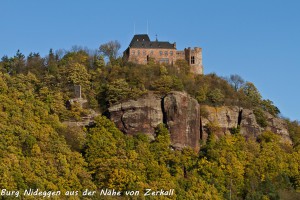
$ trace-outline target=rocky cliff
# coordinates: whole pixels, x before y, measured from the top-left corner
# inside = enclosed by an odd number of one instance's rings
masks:
[[[167,126],[169,130],[171,138],[172,145],[176,148],[180,149],[186,146],[194,147],[197,151],[199,149],[200,131],[200,107],[197,101],[185,93],[179,92],[170,92],[166,97],[162,99],[162,110],[164,118],[164,122]]]
[[[269,130],[281,136],[286,142],[291,142],[284,120],[274,117],[266,112],[268,126],[262,129],[258,124],[252,110],[235,107],[218,107],[202,106],[200,115],[200,107],[196,100],[184,92],[178,92],[174,91],[163,97],[151,92],[136,100],[131,100],[111,106],[109,109],[109,116],[111,120],[115,122],[116,126],[124,133],[134,135],[138,133],[146,133],[150,138],[154,139],[155,135],[154,130],[157,125],[161,123],[166,124],[169,130],[173,147],[179,149],[189,145],[197,151],[201,140],[205,141],[209,132],[208,128],[210,123],[218,127],[217,132],[217,136],[219,137],[225,134],[229,134],[239,126],[241,134],[245,135],[245,137],[256,137],[266,130]]]
[[[130,100],[110,107],[109,112],[110,118],[122,132],[133,135],[139,133],[144,133],[148,135],[152,138],[154,138],[154,129],[158,124],[163,123],[163,115],[161,103],[161,99],[153,93],[149,93],[136,100]]]
[[[161,123],[165,123],[169,130],[172,144],[174,148],[182,148],[188,145],[198,151],[200,136],[199,132],[200,128],[200,110],[199,105],[195,99],[191,98],[188,94],[181,92],[172,92],[162,98],[154,93],[150,93],[136,100],[130,100],[110,107],[109,110],[110,119],[115,122],[116,126],[122,131],[127,134],[131,134],[144,133],[148,135],[152,138],[154,138],[154,130],[157,125]]]
[[[203,137],[202,137],[204,141],[206,139],[209,131],[208,128],[210,123],[212,123],[218,127],[217,136],[219,137],[226,134],[231,134],[233,129],[240,127],[240,133],[246,137],[255,137],[255,138],[265,131],[271,131],[281,136],[282,140],[288,143],[292,143],[288,133],[287,126],[286,122],[282,119],[277,118],[268,113],[264,113],[267,119],[267,127],[264,128],[260,127],[256,120],[256,118],[252,110],[248,109],[240,108],[235,106],[231,107],[225,107],[227,106],[220,107],[202,106],[202,110],[204,110],[204,116],[201,116],[201,125]]]

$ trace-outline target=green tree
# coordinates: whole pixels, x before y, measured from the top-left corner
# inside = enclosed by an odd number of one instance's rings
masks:
[[[144,94],[145,93],[145,89],[142,87],[141,89],[133,86],[134,87],[129,86],[129,84],[123,79],[118,79],[114,81],[113,81],[107,85],[106,92],[106,99],[109,103],[110,105],[112,104],[126,100],[130,98],[136,98]]]
[[[114,59],[115,61],[118,55],[118,52],[121,47],[120,43],[116,40],[114,41],[110,41],[104,44],[100,45],[99,49],[102,54],[106,57],[108,57],[111,63],[113,63]]]
[[[200,87],[196,94],[196,98],[199,103],[203,103],[206,102],[208,94],[208,86],[205,84],[201,86]]]
[[[220,89],[215,89],[211,91],[208,94],[208,98],[210,101],[211,102],[215,105],[219,105],[223,103],[224,101],[224,96]]]
[[[299,150],[300,144],[300,125],[298,121],[294,121],[286,120],[289,134],[292,140],[294,147],[294,148]]]
[[[177,61],[176,59],[175,66],[178,67],[180,75],[181,74],[183,74],[188,75],[190,72],[191,67],[189,66],[187,61],[182,59],[178,59]]]
[[[83,87],[83,92],[87,91],[89,88],[90,81],[89,83],[90,76],[84,65],[77,63],[74,64],[68,67],[68,68],[66,72],[67,81],[72,85],[81,85],[82,89]]]
[[[103,56],[101,55],[94,55],[93,58],[93,68],[96,69],[101,68],[105,66],[105,62]]]
[[[274,105],[272,101],[268,99],[266,100],[262,100],[261,105],[263,110],[264,110],[274,116],[277,116],[280,112],[280,110],[275,106]]]
[[[171,91],[174,90],[180,91],[183,90],[183,84],[180,79],[179,80],[176,76],[162,75],[157,80],[153,81],[151,85],[151,89],[156,91],[162,95],[165,95]]]
[[[268,123],[267,122],[266,115],[262,109],[258,108],[257,108],[253,110],[253,112],[255,116],[257,122],[260,126],[264,128],[267,127]]]
[[[26,71],[24,68],[24,72],[30,72],[36,75],[37,76],[42,76],[42,75],[44,72],[44,67],[45,69],[44,63],[44,59],[38,54],[40,53],[30,53],[27,58],[26,67]]]
[[[9,56],[4,56],[1,58],[1,62],[3,66],[4,70],[4,72],[8,73],[12,75],[13,75],[24,72],[25,68],[25,64],[26,60],[24,54],[21,53],[19,49],[12,58],[7,57]]]
[[[168,129],[166,128],[164,124],[159,124],[156,129],[155,132],[156,135],[155,140],[151,145],[150,148],[154,155],[155,155],[155,159],[157,159],[159,163],[167,163],[170,155],[170,144],[171,146],[170,135]]]
[[[58,72],[58,60],[53,52],[52,48],[51,50],[50,48],[49,53],[45,60],[46,60],[46,65],[48,72],[48,73],[53,74],[59,73]]]
[[[25,55],[20,52],[20,50],[18,50],[16,54],[13,58],[13,65],[12,67],[14,72],[16,73],[20,73],[24,72],[25,68]]]
[[[262,97],[261,96],[261,95],[253,83],[249,82],[246,82],[242,89],[244,93],[247,97],[250,104],[250,105],[254,106],[258,106],[261,102]]]
[[[107,86],[107,100],[110,104],[114,104],[115,103],[126,99],[129,97],[130,89],[129,84],[123,79],[118,79],[114,81]]]

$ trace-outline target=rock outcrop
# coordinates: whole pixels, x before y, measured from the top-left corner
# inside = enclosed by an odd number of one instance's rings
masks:
[[[267,121],[268,125],[265,130],[271,131],[276,134],[280,136],[281,136],[282,140],[283,140],[288,143],[292,144],[292,142],[287,129],[287,124],[283,119],[277,118],[268,113],[266,113]]]
[[[197,151],[199,148],[200,140],[206,141],[209,132],[208,128],[210,124],[214,124],[218,127],[216,135],[220,137],[225,134],[230,134],[239,127],[241,133],[247,138],[259,136],[263,131],[269,130],[281,136],[284,141],[291,143],[287,128],[285,121],[266,113],[268,126],[262,129],[257,122],[253,110],[240,108],[235,106],[229,107],[225,106],[221,107],[201,106],[201,112],[199,105],[196,100],[184,92],[176,92],[174,91],[163,97],[151,92],[136,100],[131,100],[111,106],[109,109],[109,117],[123,133],[134,135],[138,133],[146,133],[150,138],[154,139],[155,135],[155,128],[158,124],[162,123],[166,124],[170,134],[172,146],[177,149],[189,146]]]
[[[201,109],[205,111],[206,115],[201,117],[203,135],[204,141],[207,137],[208,133],[208,124],[213,123],[220,128],[217,134],[217,137],[221,137],[223,135],[227,134],[231,134],[232,130],[239,126],[241,134],[248,138],[253,137],[255,138],[265,131],[270,131],[281,136],[282,140],[288,143],[292,143],[288,133],[287,126],[286,122],[282,119],[277,118],[268,113],[264,113],[267,119],[267,127],[264,128],[260,127],[256,120],[256,118],[252,110],[240,108],[235,106],[231,107],[223,106],[224,107],[219,107],[203,106]]]
[[[204,139],[206,139],[209,131],[207,128],[209,123],[213,123],[220,128],[216,134],[218,138],[225,134],[230,134],[232,129],[237,128],[239,125],[241,134],[247,135],[252,134],[255,138],[261,132],[260,128],[256,121],[255,116],[251,110],[246,109],[242,109],[236,106],[230,107],[224,106],[220,107],[202,106],[201,108],[205,115],[201,117],[201,119],[203,130]]]
[[[173,147],[180,149],[186,146],[189,146],[198,149],[200,140],[200,108],[198,102],[185,93],[179,92],[170,92],[163,100],[163,111],[165,120],[164,122],[167,126],[169,130]]]
[[[154,138],[154,130],[157,125],[163,122],[163,114],[161,106],[161,98],[153,93],[149,93],[136,100],[130,100],[110,107],[109,112],[110,118],[123,133],[134,135],[138,133],[144,133],[150,136],[150,138]]]
[[[172,146],[175,148],[180,149],[186,146],[189,146],[197,150],[199,149],[199,143],[200,137],[199,133],[200,127],[200,112],[199,105],[196,100],[190,97],[187,93],[181,92],[172,92],[162,98],[154,93],[150,93],[136,100],[130,100],[110,107],[109,110],[110,119],[115,122],[116,126],[122,131],[127,134],[145,133],[154,139],[154,130],[157,125],[164,122],[168,128],[170,133]]]

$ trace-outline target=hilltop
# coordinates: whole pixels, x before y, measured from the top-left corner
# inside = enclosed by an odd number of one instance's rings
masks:
[[[42,57],[37,53],[32,53],[26,57],[19,50],[14,57],[2,57],[0,64],[0,116],[1,138],[0,151],[3,175],[1,187],[11,190],[25,190],[29,188],[45,190],[76,190],[109,188],[122,191],[131,190],[144,191],[148,188],[155,190],[166,189],[175,189],[175,194],[165,198],[212,199],[229,199],[229,196],[236,199],[276,199],[291,195],[298,195],[300,157],[299,146],[300,130],[299,123],[280,118],[280,111],[271,100],[263,99],[254,83],[245,81],[238,75],[222,78],[215,74],[204,75],[191,73],[190,67],[185,60],[177,59],[175,65],[161,64],[151,60],[146,65],[124,62],[122,58],[112,57],[106,62],[103,54],[91,54],[83,48],[64,52],[50,50],[46,57]],[[145,110],[139,105],[148,100],[154,109],[159,110],[160,114],[149,114],[155,122],[148,126],[147,122],[135,117]],[[174,130],[186,130],[186,124],[198,134],[181,144],[182,136],[174,137]],[[86,126],[65,126],[63,122],[82,122],[88,116],[94,122]],[[81,85],[81,101],[69,101],[75,98],[74,85]],[[114,118],[112,111],[121,111],[116,113]],[[119,118],[119,124],[114,120]]]

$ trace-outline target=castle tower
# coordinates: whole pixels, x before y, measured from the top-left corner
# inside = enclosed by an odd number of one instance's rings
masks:
[[[192,49],[189,47],[184,49],[185,54],[185,58],[188,62],[189,66],[191,66],[191,72],[195,74],[203,74],[202,54],[202,48],[196,47],[193,49]]]

